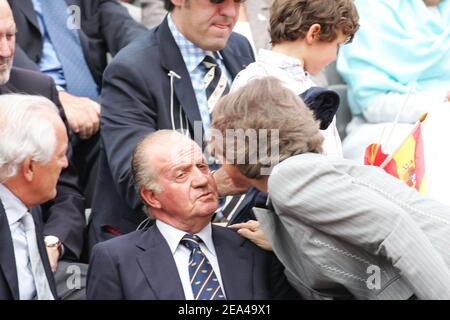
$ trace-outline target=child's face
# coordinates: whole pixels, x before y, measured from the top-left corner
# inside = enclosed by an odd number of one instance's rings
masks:
[[[338,37],[334,40],[330,42],[326,41],[316,40],[309,46],[307,55],[304,59],[305,69],[307,71],[312,75],[316,75],[328,65],[336,60],[337,54],[340,46],[346,42],[347,38],[342,32],[339,32]]]

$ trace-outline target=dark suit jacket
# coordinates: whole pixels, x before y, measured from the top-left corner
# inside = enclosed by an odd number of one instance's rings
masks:
[[[87,299],[125,299],[164,300],[171,299],[184,300],[185,296],[174,259],[168,244],[156,226],[154,225],[145,231],[137,231],[96,245],[93,250],[87,281]],[[273,254],[262,250],[230,229],[212,225],[212,233],[225,293],[228,299],[251,300],[258,299],[281,299],[298,298],[297,294],[291,288],[283,274],[284,269],[275,258]]]
[[[42,205],[42,216],[45,222],[44,229],[44,234],[57,236],[63,243],[66,249],[67,254],[73,258],[79,258],[83,244],[83,232],[85,224],[84,211],[84,199],[78,185],[78,176],[70,160],[69,166],[62,171],[57,186],[57,194],[56,198]],[[22,93],[40,95],[50,99],[57,105],[65,122],[64,113],[58,97],[56,89],[53,81],[50,77],[31,71],[18,68],[12,68],[9,82],[0,87],[0,94],[17,93]],[[71,159],[70,144],[68,158]]]
[[[12,238],[5,210],[1,201],[0,202],[0,300],[19,300],[19,292],[18,279],[15,258]],[[51,290],[55,298],[57,298],[56,289],[52,272],[50,266],[43,239],[43,230],[41,213],[39,208],[34,208],[31,211],[35,223],[38,247],[42,260],[47,278],[49,282]]]
[[[118,54],[106,69],[102,94],[101,137],[101,145],[99,171],[95,192],[90,230],[90,241],[97,242],[108,239],[109,235],[101,231],[104,226],[110,226],[123,233],[132,232],[145,217],[141,209],[142,204],[134,188],[131,172],[131,159],[133,150],[140,139],[152,132],[162,129],[173,129],[171,118],[171,93],[169,71],[175,71],[182,79],[174,79],[174,106],[173,111],[175,128],[188,127],[192,135],[195,121],[202,121],[189,74],[179,49],[171,33],[166,19],[160,26],[146,33],[138,40],[128,46]],[[244,37],[233,33],[230,38],[227,45],[221,52],[227,69],[233,77],[255,59],[250,45]]]
[[[103,72],[107,64],[107,51],[113,55],[128,44],[141,33],[146,30],[145,27],[139,24],[133,20],[126,9],[114,0],[66,0],[67,4],[79,6],[81,15],[81,29],[79,30],[80,40],[87,64],[97,84],[101,87]],[[17,45],[14,64],[16,66],[37,71],[39,70],[38,65],[42,55],[42,48],[43,44],[36,15],[31,0],[8,0],[12,9],[18,31],[16,39]]]

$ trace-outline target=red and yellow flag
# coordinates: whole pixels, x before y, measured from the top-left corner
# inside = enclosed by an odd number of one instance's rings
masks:
[[[371,144],[366,149],[364,162],[368,165],[372,165],[381,167],[388,173],[397,178],[404,181],[409,186],[414,188],[423,194],[427,194],[425,179],[425,166],[423,142],[421,127],[422,122],[425,120],[427,115],[425,113],[416,124],[411,132],[397,149],[389,156],[383,153],[379,144]]]

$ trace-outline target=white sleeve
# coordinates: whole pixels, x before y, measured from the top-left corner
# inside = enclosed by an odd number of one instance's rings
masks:
[[[414,123],[419,120],[421,115],[432,110],[446,105],[448,107],[448,103],[445,103],[446,92],[429,91],[412,94],[409,98],[405,107],[400,117],[400,122]],[[404,104],[407,94],[391,93],[388,93],[380,96],[363,112],[363,114],[368,123],[374,123],[393,122]]]

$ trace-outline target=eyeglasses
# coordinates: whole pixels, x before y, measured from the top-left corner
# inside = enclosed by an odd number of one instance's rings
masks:
[[[226,0],[210,0],[210,3],[215,4],[220,4],[224,2]],[[235,3],[241,3],[245,2],[245,0],[234,0]]]

